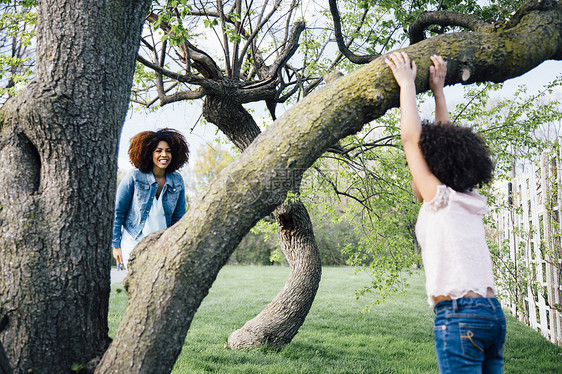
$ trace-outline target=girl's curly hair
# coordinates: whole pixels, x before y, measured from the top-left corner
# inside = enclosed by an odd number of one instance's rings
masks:
[[[442,124],[424,123],[419,143],[423,155],[432,173],[444,184],[459,192],[464,192],[475,187],[480,187],[492,179],[494,166],[491,159],[490,150],[481,136],[473,132],[471,128],[463,127],[450,124]]]
[[[170,147],[172,151],[172,158],[170,163],[165,172],[171,173],[179,169],[188,162],[189,156],[189,150],[188,145],[183,135],[179,132],[170,128],[165,128],[157,131],[146,131],[138,133],[131,139],[128,153],[131,163],[139,170],[146,173],[152,171],[153,167],[153,162],[152,155],[160,141],[165,141]]]

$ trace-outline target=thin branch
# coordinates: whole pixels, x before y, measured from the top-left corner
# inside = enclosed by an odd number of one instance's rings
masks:
[[[152,69],[156,72],[175,80],[184,83],[194,84],[199,85],[208,93],[214,93],[218,94],[222,93],[222,86],[218,83],[210,79],[208,79],[191,74],[181,74],[168,70],[153,63],[141,56],[137,54],[137,61],[148,67]]]
[[[239,78],[240,74],[241,64],[243,57],[238,55],[239,48],[240,42],[238,38],[234,38],[233,46],[232,59],[232,68],[233,66],[232,78],[236,80]],[[241,0],[235,0],[235,4],[233,6],[233,11],[235,11],[237,15],[234,23],[235,31],[237,35],[241,35],[242,25],[241,20],[242,16],[241,9]]]
[[[338,189],[335,183],[327,177],[323,171],[318,168],[319,167],[314,166],[314,168],[326,182],[328,182],[337,196],[343,196],[351,199],[356,201],[367,210],[370,211],[372,210],[365,203],[366,199],[362,200],[355,196],[339,190]]]
[[[278,74],[281,67],[283,67],[294,54],[297,50],[299,46],[299,40],[300,36],[305,29],[305,22],[296,22],[293,26],[289,38],[285,44],[285,48],[278,57],[269,68],[269,74],[273,76]]]
[[[183,44],[187,50],[185,52],[186,58],[190,58],[193,62],[193,67],[206,78],[219,79],[223,77],[223,73],[215,62],[208,54],[192,45],[187,39]],[[166,34],[173,35],[171,32],[171,28],[169,24],[162,22],[160,27]],[[158,20],[158,16],[152,12],[147,18],[148,23],[153,23]],[[190,66],[189,60],[183,62]],[[190,75],[190,68],[188,70],[186,75]],[[157,44],[153,39],[153,45]],[[154,49],[151,45],[149,48]],[[213,27],[213,31],[215,31]]]
[[[470,99],[470,100],[463,108],[455,117],[452,122],[454,124],[456,123],[458,119],[462,114],[478,96],[480,96],[485,90],[489,88],[489,83],[486,83],[482,89]]]
[[[240,66],[242,65],[247,51],[250,46],[251,46],[259,31],[263,29],[263,27],[269,20],[277,10],[281,4],[281,0],[276,0],[274,5],[271,11],[263,19],[263,13],[265,10],[265,3],[261,13],[259,18],[260,20],[258,24],[255,29],[248,37],[240,53]]]
[[[229,50],[228,37],[226,31],[226,22],[224,13],[222,5],[222,0],[217,0],[217,7],[219,15],[221,26],[221,30],[223,37],[223,49],[225,60],[226,70],[227,76],[232,77],[232,67],[231,69],[229,54],[230,54]]]
[[[319,85],[323,82],[323,77],[321,76],[312,81],[307,87],[303,88],[303,96],[306,96]],[[339,63],[344,56],[340,50],[337,55],[333,60],[331,66],[326,70],[330,71],[334,69]],[[355,32],[358,32],[362,27],[365,21],[368,10],[365,9],[360,22],[358,26],[356,27]],[[355,38],[350,38],[346,44],[345,44],[348,49],[353,42]],[[320,57],[318,55],[316,61],[318,61]]]
[[[159,59],[156,52],[156,50],[154,50],[154,57],[156,62],[159,66],[163,68],[165,64],[166,51],[167,45],[167,40],[165,40],[162,44],[161,54]],[[157,93],[159,97],[161,96],[165,96],[163,77],[161,73],[156,72],[156,83]]]

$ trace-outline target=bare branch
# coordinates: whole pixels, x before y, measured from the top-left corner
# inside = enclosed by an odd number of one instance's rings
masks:
[[[234,79],[238,79],[240,75],[241,62],[243,59],[243,57],[238,55],[240,43],[238,38],[234,38],[233,44],[232,61],[232,69],[233,67],[232,76]],[[242,27],[241,19],[242,14],[241,7],[241,0],[236,0],[233,6],[235,9],[232,10],[236,12],[237,16],[234,22],[235,31],[237,35],[241,35]]]
[[[305,23],[301,21],[294,23],[288,40],[285,45],[285,48],[274,62],[269,68],[269,74],[272,76],[279,74],[279,69],[284,66],[297,50],[299,46],[299,40],[300,36],[305,29]]]
[[[167,44],[167,40],[165,40],[162,44],[161,52],[160,54],[160,58],[158,58],[156,50],[154,50],[154,57],[156,62],[160,67],[164,67],[165,61]],[[156,83],[157,93],[159,97],[161,97],[165,96],[163,77],[161,73],[156,72]]]
[[[206,53],[192,45],[189,41],[185,41],[181,46],[185,48],[184,53],[186,61],[183,62],[190,66],[189,58],[193,61],[193,67],[206,78],[219,79],[223,77],[222,71],[214,61],[213,58]],[[165,33],[171,35],[171,29],[169,25],[163,22],[160,27]],[[147,18],[147,22],[153,23],[158,20],[158,16],[152,12]],[[190,69],[187,69],[188,74]],[[153,48],[151,45],[149,48]],[[144,43],[148,44],[146,41]]]
[[[213,80],[191,74],[181,74],[168,70],[157,65],[149,61],[142,56],[138,55],[137,60],[144,65],[152,69],[156,72],[175,80],[184,83],[194,84],[199,85],[204,89],[206,93],[215,93],[220,94],[222,91],[221,85]]]
[[[166,95],[162,97],[159,97],[161,107],[162,106],[171,103],[186,100],[192,100],[201,98],[205,96],[206,94],[205,90],[201,87],[196,90],[190,90],[182,91],[175,93],[171,95]]]
[[[262,13],[259,18],[260,20],[254,31],[249,35],[245,44],[240,53],[240,66],[243,64],[244,58],[248,49],[254,41],[259,31],[263,29],[263,27],[269,20],[277,10],[281,4],[281,0],[276,0],[274,5],[271,11],[263,18],[263,14],[265,10],[265,6],[267,3],[266,1],[262,10]]]
[[[217,5],[221,26],[221,30],[223,37],[223,44],[222,46],[224,54],[225,59],[226,71],[227,76],[232,77],[232,70],[230,62],[228,38],[226,31],[226,21],[224,12],[222,6],[222,0],[217,0]]]

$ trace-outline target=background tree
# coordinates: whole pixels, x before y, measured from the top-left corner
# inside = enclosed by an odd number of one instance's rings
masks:
[[[276,104],[284,102],[302,86],[301,73],[288,62],[298,49],[299,38],[304,29],[304,22],[295,22],[295,14],[299,1],[266,0],[259,4],[236,2],[167,2],[165,7],[154,6],[147,20],[147,33],[143,38],[138,59],[141,64],[137,66],[137,84],[133,92],[133,101],[148,107],[157,102],[163,105],[178,101],[203,98],[202,115],[206,121],[214,124],[239,150],[244,151],[261,132],[255,120],[242,104],[264,100],[274,120]],[[229,338],[229,345],[233,348],[253,347],[266,343],[276,346],[281,346],[291,341],[304,321],[316,293],[320,279],[321,263],[308,212],[299,199],[294,199],[279,206],[274,215],[279,227],[279,243],[291,269],[291,275],[282,291],[255,319],[249,321]],[[212,51],[204,51],[196,39],[215,33],[220,57]],[[291,185],[295,196],[299,195],[299,187],[291,173],[282,177]],[[283,304],[292,304],[292,308],[277,308]],[[283,197],[277,197],[277,204],[283,203]],[[286,170],[278,170],[281,175]]]
[[[238,156],[227,151],[221,143],[217,142],[216,144],[207,144],[198,148],[189,166],[189,171],[185,177],[187,189],[190,194],[190,200],[195,198],[197,194],[202,193],[212,180]],[[262,230],[254,228],[244,237],[231,256],[228,262],[238,264],[247,264],[270,265],[273,263],[272,252],[276,251],[278,247],[277,241],[272,237],[274,233],[270,232],[266,233]]]
[[[195,190],[199,192],[202,192],[221,170],[226,167],[234,160],[235,156],[230,153],[219,144],[200,146],[196,153],[196,158],[190,163],[191,175],[187,177],[190,178],[188,184],[192,183]]]

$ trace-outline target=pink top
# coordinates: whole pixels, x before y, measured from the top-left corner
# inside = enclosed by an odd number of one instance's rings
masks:
[[[416,225],[416,235],[422,249],[422,256],[426,277],[426,290],[430,306],[434,305],[433,297],[440,296],[449,296],[453,299],[461,298],[470,291],[474,292],[485,297],[489,288],[495,291],[491,257],[487,246],[482,218],[487,211],[486,198],[482,196],[473,190],[466,193],[460,193],[444,185],[440,185],[433,200],[422,204]]]

